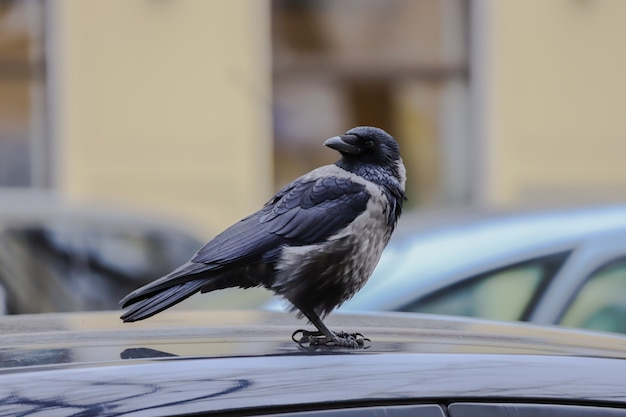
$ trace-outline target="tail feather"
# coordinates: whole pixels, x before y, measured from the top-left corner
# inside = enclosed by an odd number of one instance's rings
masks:
[[[119,303],[124,308],[139,301],[150,298],[156,294],[174,287],[178,287],[190,280],[204,278],[208,278],[207,272],[217,268],[216,267],[198,263],[188,262],[167,275],[139,288],[125,296]]]
[[[125,322],[132,322],[145,319],[154,315],[184,300],[199,291],[207,283],[207,279],[199,279],[182,283],[152,294],[147,297],[143,297],[120,317]],[[132,303],[132,300],[128,300],[128,304]]]

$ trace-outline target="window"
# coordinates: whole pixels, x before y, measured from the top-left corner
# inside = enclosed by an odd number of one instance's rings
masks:
[[[0,233],[0,311],[2,308],[2,292],[6,292],[6,311],[11,314],[68,311],[85,311],[117,308],[119,299],[136,288],[168,273],[188,259],[190,253],[198,249],[200,242],[182,232],[149,226],[134,226],[122,223],[106,222],[95,224],[68,224],[60,222],[47,224],[28,223],[4,227]]]
[[[426,404],[424,405],[388,406],[349,408],[327,410],[286,413],[267,415],[265,417],[444,417],[445,414],[441,406],[433,404]]]
[[[453,403],[448,408],[450,417],[506,417],[510,416],[523,417],[601,417],[622,417],[626,416],[626,410],[617,408],[554,404],[535,404],[513,403],[494,403],[490,404],[482,403]]]
[[[565,312],[560,323],[565,326],[576,327],[615,332],[626,333],[626,259],[619,259],[604,266],[591,275],[579,291]]]
[[[455,205],[467,203],[471,197],[471,178],[474,147],[469,137],[469,64],[468,57],[469,9],[466,1],[456,0],[442,2],[409,0],[352,2],[292,0],[272,0],[273,109],[276,162],[276,186],[281,186],[297,175],[324,163],[334,162],[335,157],[320,146],[320,140],[343,132],[351,127],[366,124],[386,129],[399,140],[407,168],[409,204],[434,204]]]
[[[44,2],[40,0],[26,1],[5,0],[0,3],[0,187],[27,187],[46,188],[51,185],[50,170],[50,147],[46,122],[45,31]]]
[[[468,316],[507,321],[524,320],[533,304],[534,300],[564,262],[568,254],[564,253],[535,259],[489,272],[476,277],[467,279],[459,283],[418,299],[406,306],[400,309],[401,311]]]

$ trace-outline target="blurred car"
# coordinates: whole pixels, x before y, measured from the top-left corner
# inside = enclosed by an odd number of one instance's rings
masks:
[[[50,198],[33,196],[26,198],[0,199],[0,312],[6,314],[98,310],[117,308],[118,300],[132,290],[169,272],[186,261],[203,243],[186,229],[169,221],[140,214],[106,208],[69,205]]]
[[[339,309],[346,311],[397,311],[460,315],[510,321],[523,321],[626,333],[626,206],[603,207],[510,214],[466,215],[452,221],[435,220],[421,216],[408,216],[401,220],[397,234],[386,249],[376,270],[364,288]]]
[[[145,322],[123,325],[116,312],[9,316],[0,318],[0,415],[83,416],[255,416],[312,417],[363,416],[412,417],[584,416],[626,416],[626,340],[623,336],[517,324],[394,313],[354,315],[331,315],[327,321],[332,328],[361,332],[372,340],[362,349],[300,347],[290,339],[291,332],[305,324],[291,316],[273,312],[168,312]]]

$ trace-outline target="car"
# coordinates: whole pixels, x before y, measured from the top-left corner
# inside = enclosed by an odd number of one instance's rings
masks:
[[[401,218],[397,233],[386,249],[377,268],[363,289],[341,307],[341,311],[393,311],[435,313],[469,316],[508,321],[526,321],[543,324],[554,324],[606,331],[626,333],[626,205],[609,206],[509,213],[464,213],[444,219],[420,215]]]
[[[287,313],[264,311],[169,311],[142,323],[121,324],[118,311],[5,316],[0,319],[0,416],[216,416],[350,417],[363,416],[413,417],[584,416],[626,416],[626,337],[615,334],[445,316],[396,313],[332,314],[327,320],[331,328],[360,332],[368,338],[363,349],[323,346],[300,346],[290,336],[295,329],[309,326]]]
[[[127,293],[169,272],[186,261],[202,244],[202,240],[187,228],[172,220],[124,209],[101,206],[70,204],[49,196],[36,194],[0,198],[0,314],[11,314],[117,309],[119,300]]]

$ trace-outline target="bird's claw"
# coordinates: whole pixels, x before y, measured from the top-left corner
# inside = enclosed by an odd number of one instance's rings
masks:
[[[372,341],[365,337],[360,333],[348,333],[343,331],[334,333],[335,337],[331,338],[319,331],[310,331],[299,329],[292,334],[292,340],[297,343],[301,347],[308,349],[314,349],[322,347],[334,347],[363,348],[368,348],[367,342],[368,343]]]

